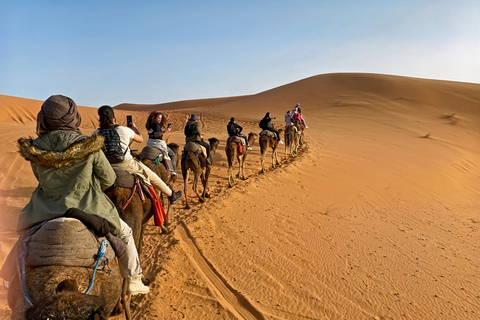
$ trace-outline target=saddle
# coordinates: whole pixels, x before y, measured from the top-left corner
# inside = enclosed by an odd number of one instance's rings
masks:
[[[263,130],[260,134],[260,136],[265,135],[269,136],[268,137],[276,139],[277,138],[275,133],[271,131],[267,130]]]
[[[3,266],[0,272],[0,276],[4,279],[9,279],[10,283],[16,277],[20,254],[25,250],[25,266],[29,267],[52,266],[85,267],[93,269],[96,262],[95,257],[99,250],[102,241],[106,237],[97,237],[92,230],[88,229],[84,223],[77,219],[68,217],[60,217],[36,225],[19,238],[7,257]],[[108,261],[114,261],[116,253],[111,245],[107,245],[105,256],[102,262],[104,267],[108,267]],[[109,233],[108,238],[114,238],[115,244],[122,241]]]
[[[237,144],[247,145],[246,144],[246,142],[244,138],[237,136],[232,136],[227,139],[227,144],[231,142],[233,142]]]
[[[157,196],[153,187],[148,185],[144,182],[143,178],[136,175],[132,174],[125,170],[117,168],[113,168],[116,174],[116,178],[115,182],[114,187],[119,187],[131,189],[132,191],[130,196],[124,204],[123,203],[122,209],[125,210],[132,200],[135,193],[138,193],[143,203],[145,200],[145,194],[152,201],[153,213],[156,226],[162,226],[167,219],[166,215],[160,201]]]
[[[142,150],[138,156],[139,160],[141,161],[144,159],[150,160],[154,162],[153,166],[149,169],[153,169],[154,165],[160,165],[161,163],[170,171],[174,171],[173,168],[172,160],[165,157],[164,156],[161,150],[155,147],[149,146],[145,146]]]
[[[184,147],[184,154],[188,153],[186,152],[191,152],[199,154],[202,152],[205,158],[207,158],[207,155],[206,148],[197,143],[193,142],[187,142]]]
[[[149,146],[145,146],[142,150],[139,155],[140,159],[146,159],[150,160],[155,161],[158,156],[159,158],[159,156],[163,158],[163,154],[162,154],[160,149],[153,147]]]

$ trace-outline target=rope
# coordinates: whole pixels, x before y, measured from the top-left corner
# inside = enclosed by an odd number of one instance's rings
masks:
[[[93,286],[96,272],[99,264],[102,258],[105,256],[106,248],[108,244],[106,240],[103,240],[101,243],[99,250],[96,256],[96,262],[89,287],[85,293],[85,294],[89,294]]]
[[[156,165],[160,166],[161,164],[160,158],[158,155],[150,169],[153,170],[154,166]]]
[[[21,251],[19,256],[20,262],[20,274],[22,290],[25,298],[30,306],[34,306],[29,295],[26,285],[25,264],[25,258],[27,250],[27,246],[26,242],[23,242],[22,247],[22,251]]]

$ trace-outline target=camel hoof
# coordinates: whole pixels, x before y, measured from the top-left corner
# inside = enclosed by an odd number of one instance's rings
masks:
[[[171,232],[166,228],[167,227],[163,225],[161,226],[162,234],[168,234]]]

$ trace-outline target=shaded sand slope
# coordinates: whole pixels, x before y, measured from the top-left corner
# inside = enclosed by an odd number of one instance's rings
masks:
[[[150,296],[134,298],[136,319],[398,319],[478,319],[480,315],[479,201],[480,179],[480,85],[371,74],[327,74],[310,78],[254,95],[233,98],[220,103],[207,100],[187,106],[182,102],[168,112],[175,129],[167,139],[183,144],[183,125],[189,113],[203,114],[206,137],[215,136],[221,140],[210,179],[211,198],[204,205],[193,199],[194,208],[188,212],[177,205],[172,218],[172,235],[162,235],[151,223],[146,229],[142,260],[146,276],[152,280]],[[283,162],[279,168],[260,174],[258,141],[247,160],[247,179],[227,189],[225,147],[225,124],[234,115],[244,127],[244,132],[258,132],[257,121],[269,110],[277,116],[276,125],[283,125],[283,114],[297,102],[301,103],[302,110],[310,128],[306,133],[307,144],[298,158],[284,160],[284,150],[279,152]],[[36,184],[27,164],[14,153],[17,135],[34,135],[34,121],[18,122],[7,120],[2,123],[3,146],[2,205],[11,209],[2,218],[2,254],[13,244],[15,219]],[[132,113],[139,128],[152,106],[131,105],[132,110],[118,110],[124,115]],[[84,108],[81,112],[94,123],[96,109]],[[17,107],[23,106],[23,99],[0,96],[0,108],[4,108],[3,99],[16,99]],[[4,291],[0,291],[0,300],[6,307]],[[86,132],[94,127],[86,120]]]

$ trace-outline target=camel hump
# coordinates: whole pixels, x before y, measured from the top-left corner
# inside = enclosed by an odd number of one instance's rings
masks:
[[[260,136],[265,135],[266,135],[271,138],[276,138],[276,136],[274,132],[267,130],[263,130],[260,134]]]
[[[237,136],[232,136],[228,138],[227,143],[233,142],[237,144],[240,144],[245,145],[246,143],[244,138]]]
[[[160,149],[150,146],[145,146],[140,153],[139,156],[142,159],[146,159],[154,161],[160,154],[161,153]]]
[[[47,222],[31,237],[28,243],[26,259],[26,265],[34,267],[41,266],[51,266],[55,265],[60,266],[83,267],[94,267],[95,263],[95,256],[99,250],[100,244],[102,238],[98,238],[80,221],[74,218],[61,217]],[[109,261],[115,260],[115,254],[111,246],[109,244],[105,256]]]

